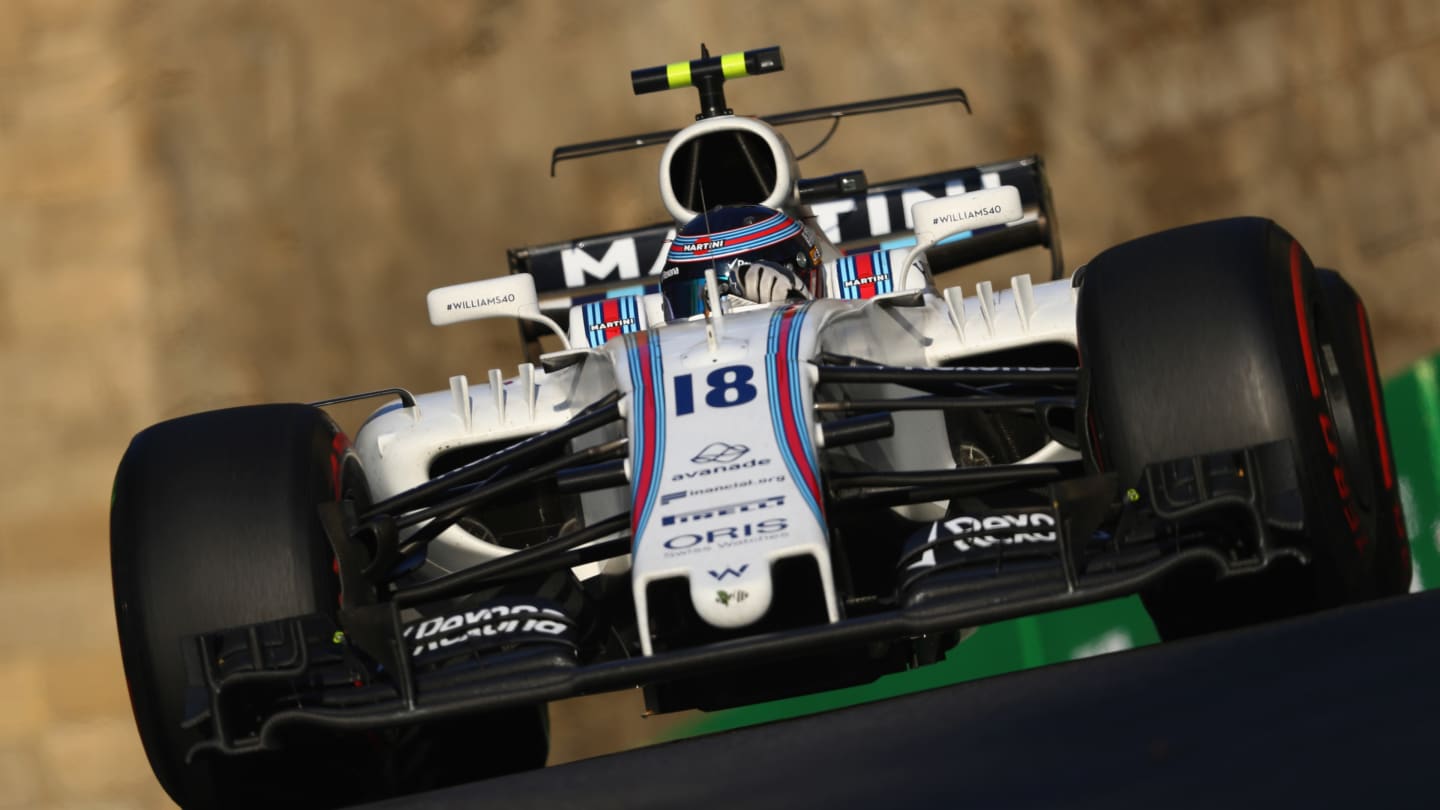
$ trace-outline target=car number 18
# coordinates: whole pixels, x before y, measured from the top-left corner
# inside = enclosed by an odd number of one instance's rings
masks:
[[[736,365],[714,369],[705,376],[709,388],[704,397],[706,405],[715,408],[731,407],[749,402],[757,396],[757,389],[751,382],[755,372],[750,366]],[[677,417],[694,413],[693,374],[686,373],[673,378]]]

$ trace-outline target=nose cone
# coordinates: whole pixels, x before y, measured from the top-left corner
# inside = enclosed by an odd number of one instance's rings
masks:
[[[773,589],[769,565],[761,563],[691,572],[689,579],[692,603],[698,615],[707,623],[717,628],[734,629],[751,625],[765,615],[772,601]]]

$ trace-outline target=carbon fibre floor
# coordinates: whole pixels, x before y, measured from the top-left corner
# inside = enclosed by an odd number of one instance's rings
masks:
[[[1440,592],[1430,592],[1182,643],[1157,646],[984,680],[816,716],[642,749],[381,804],[375,808],[661,808],[697,806],[758,810],[762,808],[930,806],[1159,808],[1237,806],[1301,807],[1433,807],[1440,804],[1435,726],[1440,722]]]

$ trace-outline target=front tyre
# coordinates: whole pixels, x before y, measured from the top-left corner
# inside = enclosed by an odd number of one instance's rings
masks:
[[[1381,463],[1383,426],[1368,337],[1354,293],[1335,274],[1316,272],[1297,241],[1273,222],[1246,217],[1183,227],[1134,240],[1101,253],[1085,269],[1078,304],[1078,332],[1088,395],[1089,462],[1118,473],[1123,486],[1133,485],[1148,464],[1284,440],[1294,448],[1304,504],[1304,533],[1293,541],[1310,557],[1306,566],[1283,560],[1260,574],[1216,580],[1210,570],[1184,570],[1141,594],[1162,638],[1177,638],[1274,619],[1394,593],[1409,569],[1392,478]]]
[[[285,404],[247,407],[197,414],[157,424],[135,436],[116,473],[111,516],[112,571],[120,646],[137,726],[153,771],[171,798],[184,807],[326,807],[472,780],[494,772],[495,761],[479,743],[501,737],[523,761],[505,761],[502,770],[543,765],[547,744],[543,706],[486,718],[358,735],[315,735],[279,751],[233,756],[198,756],[187,764],[186,754],[205,734],[181,727],[187,677],[181,643],[196,634],[312,613],[334,612],[340,591],[331,550],[319,521],[317,505],[344,497],[365,498],[364,476],[348,441],[324,412],[310,406]]]

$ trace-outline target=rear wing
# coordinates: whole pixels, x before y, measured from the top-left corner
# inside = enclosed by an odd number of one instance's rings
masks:
[[[801,199],[814,213],[814,223],[845,253],[913,246],[914,240],[909,209],[918,201],[1007,185],[1018,188],[1025,216],[1015,222],[962,234],[928,250],[931,267],[938,271],[958,268],[992,257],[1037,245],[1050,251],[1052,280],[1062,277],[1064,268],[1053,206],[1042,159],[1035,156],[897,180],[867,187],[858,173],[801,181]],[[530,274],[540,295],[542,311],[568,329],[570,307],[605,298],[656,291],[664,250],[676,227],[669,223],[508,250],[509,272]],[[528,357],[533,361],[539,356],[539,336],[547,332],[536,324],[522,321],[520,326]]]

